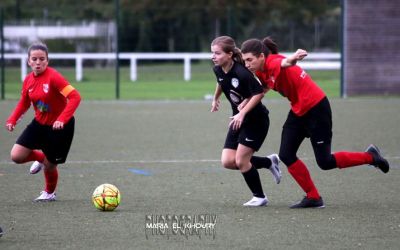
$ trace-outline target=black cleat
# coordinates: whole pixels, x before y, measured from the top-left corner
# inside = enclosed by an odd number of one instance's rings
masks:
[[[369,145],[365,152],[369,153],[371,154],[373,158],[373,162],[371,165],[375,166],[375,167],[380,169],[383,173],[387,173],[389,170],[389,164],[387,160],[383,158],[380,152],[380,151],[375,145],[371,144],[372,145]]]
[[[324,208],[325,206],[321,196],[319,199],[312,199],[305,197],[304,197],[301,201],[289,207],[292,208]]]

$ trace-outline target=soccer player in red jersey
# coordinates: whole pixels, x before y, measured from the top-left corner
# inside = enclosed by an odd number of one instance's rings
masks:
[[[11,151],[11,159],[18,164],[34,161],[30,169],[30,174],[37,174],[42,168],[44,169],[45,187],[40,196],[34,201],[54,201],[56,197],[55,191],[58,180],[58,176],[57,165],[65,162],[71,145],[74,133],[74,125],[75,121],[73,115],[79,105],[81,98],[79,92],[72,86],[68,82],[63,76],[54,69],[48,66],[48,49],[46,45],[42,43],[33,43],[28,50],[28,64],[33,71],[27,75],[23,83],[20,99],[16,107],[5,123],[8,131],[13,131],[17,123],[32,104],[35,112],[35,117],[18,138]]]
[[[273,89],[289,100],[292,107],[283,128],[279,156],[288,168],[289,172],[307,195],[299,202],[295,204],[290,208],[305,208],[312,207],[321,208],[325,206],[321,197],[311,178],[310,174],[305,164],[296,155],[301,143],[306,137],[310,138],[318,166],[324,170],[339,168],[341,169],[366,164],[372,164],[386,174],[389,170],[389,162],[382,157],[378,148],[372,144],[363,152],[337,152],[332,154],[331,150],[332,128],[332,116],[330,104],[325,94],[322,90],[303,69],[296,65],[297,61],[303,59],[308,53],[304,50],[299,49],[292,55],[286,58],[278,53],[278,48],[275,42],[268,37],[262,40],[256,39],[249,39],[242,44],[241,51],[247,68],[257,76],[264,86],[266,90]]]

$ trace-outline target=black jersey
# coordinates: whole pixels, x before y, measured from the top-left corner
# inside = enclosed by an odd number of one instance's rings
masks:
[[[244,99],[249,98],[253,96],[264,92],[263,88],[260,83],[249,70],[245,68],[242,64],[235,62],[228,74],[223,71],[221,66],[215,66],[213,69],[217,79],[218,84],[220,85],[226,97],[230,103],[232,108],[233,115],[239,114],[238,106]],[[266,114],[268,114],[268,111],[264,105],[260,102],[246,115],[247,119],[257,118]]]

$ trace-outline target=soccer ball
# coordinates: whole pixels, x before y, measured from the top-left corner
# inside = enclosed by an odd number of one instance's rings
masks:
[[[118,188],[115,186],[111,184],[102,184],[95,189],[93,193],[92,198],[93,203],[96,208],[102,211],[112,211],[119,205],[121,198],[121,194]]]

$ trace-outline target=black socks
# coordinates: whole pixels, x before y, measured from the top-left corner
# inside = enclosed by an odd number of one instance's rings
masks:
[[[252,166],[248,172],[242,173],[243,176],[248,186],[252,192],[253,194],[253,196],[260,198],[265,198],[260,179],[257,169]]]
[[[250,160],[251,163],[256,169],[265,168],[269,169],[272,163],[270,159],[267,157],[252,156]]]

